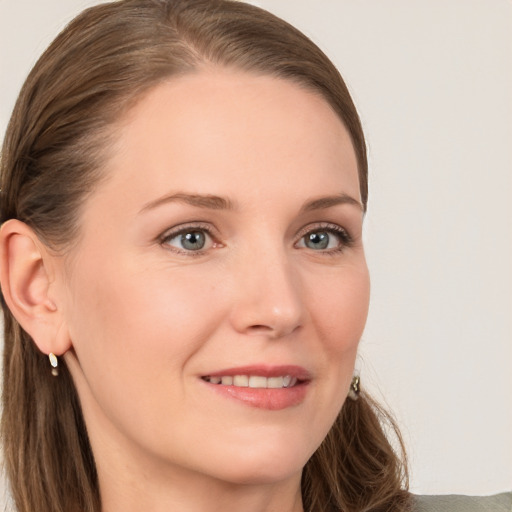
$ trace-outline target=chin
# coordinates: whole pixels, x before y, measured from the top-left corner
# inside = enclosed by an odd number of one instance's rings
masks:
[[[300,478],[304,464],[296,465],[297,464],[289,465],[283,464],[278,461],[279,456],[268,461],[264,464],[255,465],[245,464],[241,467],[237,466],[230,468],[222,475],[220,479],[234,485],[270,485],[285,481],[295,477]]]
[[[216,471],[221,480],[240,485],[266,485],[287,480],[296,476],[300,477],[302,470],[311,454],[295,444],[291,446],[285,446],[282,442],[280,446],[272,445],[263,447],[259,444],[254,445],[249,449],[234,448],[223,457],[222,464],[216,465]]]

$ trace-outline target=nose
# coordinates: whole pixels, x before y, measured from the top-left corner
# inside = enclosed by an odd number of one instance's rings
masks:
[[[241,257],[239,262],[235,265],[236,269],[234,277],[236,291],[231,312],[231,322],[235,330],[243,334],[264,336],[273,339],[282,338],[292,333],[301,327],[304,317],[304,307],[300,281],[298,273],[283,251],[267,249],[263,250],[253,251],[251,257],[247,258]]]

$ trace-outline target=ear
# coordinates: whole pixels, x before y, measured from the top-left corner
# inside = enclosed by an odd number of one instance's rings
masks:
[[[29,226],[19,220],[11,219],[3,224],[0,230],[0,280],[2,292],[6,303],[13,315],[25,331],[30,335],[41,352],[48,354],[52,352],[57,355],[61,355],[69,349],[71,344],[62,313],[58,306],[57,302],[51,295],[52,288],[55,284],[55,274],[54,270],[57,256],[51,253],[46,246]]]

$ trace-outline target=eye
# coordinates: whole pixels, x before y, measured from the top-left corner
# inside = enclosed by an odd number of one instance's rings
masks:
[[[323,250],[336,247],[338,244],[338,240],[329,233],[324,231],[307,234],[304,238],[304,245],[311,249],[319,250]]]
[[[168,233],[162,238],[161,243],[172,247],[178,249],[179,252],[200,252],[213,246],[214,244],[211,236],[206,229],[194,227],[185,228],[178,231]]]
[[[307,248],[316,251],[323,251],[328,253],[342,251],[343,249],[351,244],[352,240],[347,231],[339,226],[330,224],[320,226],[313,230],[310,230],[305,233],[298,242],[297,247]]]

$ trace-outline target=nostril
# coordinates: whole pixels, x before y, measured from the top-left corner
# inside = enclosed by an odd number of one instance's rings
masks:
[[[246,332],[249,334],[258,335],[262,335],[277,339],[292,333],[296,331],[300,327],[301,326],[297,325],[292,328],[287,328],[286,326],[282,326],[276,325],[276,326],[260,324],[256,324],[249,327]]]
[[[270,326],[262,325],[254,325],[250,327],[250,330],[257,332],[265,332],[273,330]]]

